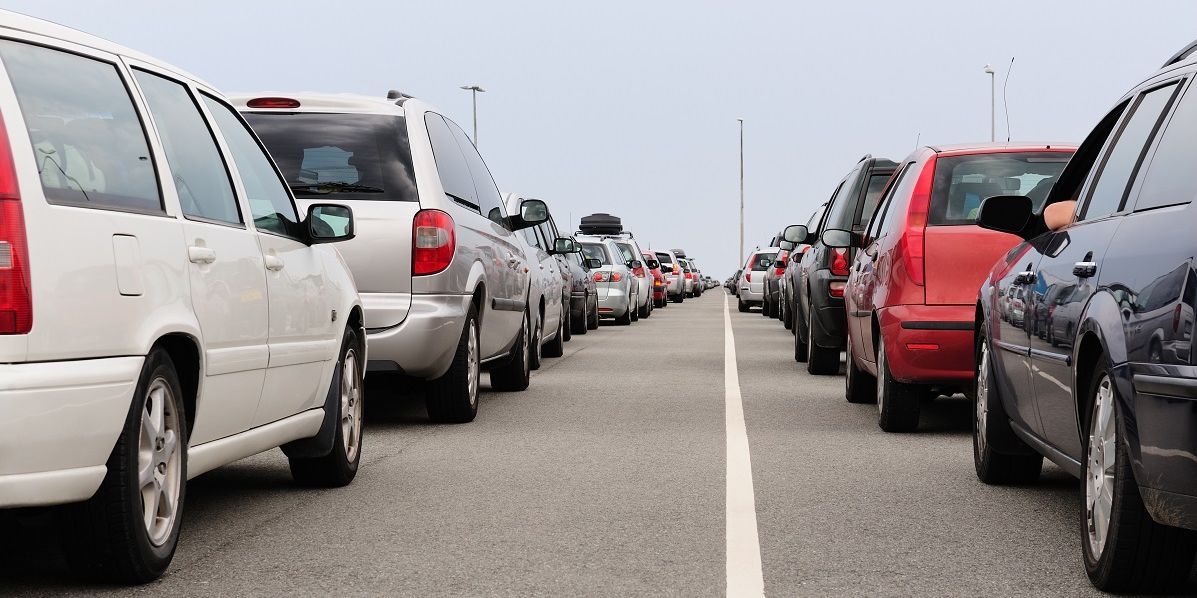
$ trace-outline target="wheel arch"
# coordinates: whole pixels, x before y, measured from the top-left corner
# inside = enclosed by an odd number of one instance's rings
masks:
[[[188,438],[196,420],[201,377],[203,369],[203,356],[199,339],[191,334],[184,332],[171,332],[159,337],[150,349],[162,349],[170,358],[175,367],[183,397],[183,405],[186,416]]]

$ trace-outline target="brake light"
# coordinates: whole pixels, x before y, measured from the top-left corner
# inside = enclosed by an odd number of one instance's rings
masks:
[[[247,103],[247,107],[252,108],[285,109],[300,108],[300,102],[296,99],[277,97],[263,97],[251,99]]]
[[[32,302],[27,240],[17,176],[5,128],[0,119],[0,334],[27,334],[32,328]]]
[[[901,251],[905,268],[912,282],[920,286],[924,285],[925,230],[933,183],[936,159],[933,155],[924,166],[914,188],[907,212],[906,227],[900,242]]]
[[[618,272],[612,272],[609,277],[611,282],[620,282],[622,278],[621,274]]]
[[[412,275],[428,275],[438,273],[448,268],[454,256],[456,243],[454,222],[450,215],[440,210],[425,209],[416,213],[413,223],[413,242]]]
[[[748,273],[745,273],[744,277],[747,282],[751,282],[751,272],[746,272]]]
[[[644,278],[646,275],[644,267],[633,268],[633,273],[636,277],[640,278]]]
[[[693,278],[693,274],[689,272],[685,273],[685,279],[690,280],[694,279]]]
[[[842,281],[831,281],[829,284],[829,295],[833,297],[843,297],[845,291],[846,283]]]
[[[831,248],[832,262],[830,268],[831,274],[839,276],[848,276],[850,273],[848,261],[848,249],[844,248]]]
[[[673,275],[677,275],[680,273],[680,269],[678,265],[676,263],[672,265],[672,271]]]
[[[935,343],[906,343],[906,348],[909,350],[939,350],[940,345]]]

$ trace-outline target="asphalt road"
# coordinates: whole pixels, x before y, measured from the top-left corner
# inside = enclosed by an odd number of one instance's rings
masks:
[[[416,393],[371,381],[362,469],[352,486],[331,491],[293,487],[282,453],[276,450],[216,470],[190,482],[180,548],[169,572],[156,583],[133,589],[89,585],[72,577],[57,546],[57,535],[43,512],[0,513],[0,595],[168,595],[173,596],[344,595],[721,595],[725,590],[724,298],[718,289],[627,327],[609,325],[567,343],[566,357],[547,360],[525,393],[484,392],[478,420],[466,425],[430,425]],[[842,377],[811,377],[792,360],[792,337],[777,321],[735,311],[731,313],[751,459],[765,592],[771,596],[821,595],[1087,595],[1093,593],[1080,567],[1077,482],[1049,464],[1037,486],[998,489],[980,484],[972,471],[967,401],[942,398],[926,406],[919,433],[887,436],[876,427],[876,407],[844,402]]]

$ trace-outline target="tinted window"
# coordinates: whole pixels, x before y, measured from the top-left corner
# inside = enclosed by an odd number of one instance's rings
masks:
[[[529,227],[521,230],[524,237],[530,246],[544,249],[545,245],[543,244],[537,231],[539,227]]]
[[[582,253],[585,258],[590,259],[598,259],[605,265],[611,265],[612,263],[605,246],[603,244],[595,243],[582,243]]]
[[[936,162],[935,176],[928,218],[929,225],[966,225],[975,223],[981,202],[990,197],[1004,195],[1028,196],[1033,200],[1033,210],[1039,212],[1052,186],[1067,163],[1071,154],[1059,152],[1028,152],[1024,153],[997,153],[939,158]]]
[[[754,253],[750,267],[751,271],[766,271],[772,263],[774,256],[773,254],[763,253],[755,254]]]
[[[363,114],[264,113],[248,112],[243,115],[267,147],[296,197],[333,200],[352,199],[418,201],[418,197],[405,117],[398,116]]]
[[[883,174],[874,174],[870,176],[863,200],[863,204],[860,216],[854,224],[854,228],[862,228],[871,218],[876,209],[886,183],[889,179],[892,173],[887,173]]]
[[[899,218],[904,216],[909,199],[918,176],[915,172],[917,163],[912,162],[906,165],[888,187],[885,196],[883,207],[870,222],[869,240],[878,238],[894,226]]]
[[[623,243],[616,243],[617,247],[620,249],[623,258],[625,262],[630,260],[637,259],[641,259],[637,257],[633,247],[629,244]]]
[[[824,204],[817,208],[816,210],[808,220],[806,224],[809,234],[818,231],[824,215],[828,208],[828,204]],[[792,245],[789,249],[793,249]]]
[[[669,253],[656,253],[657,260],[663,264],[667,264],[672,265],[673,261]]]
[[[837,186],[831,197],[827,202],[830,206],[830,212],[828,221],[832,223],[839,223],[846,222],[850,217],[849,213],[853,210],[848,201],[842,201],[846,194],[842,191],[848,186],[848,181],[856,172],[855,170],[848,177]],[[838,224],[831,226],[838,229]]]
[[[472,176],[456,140],[442,117],[433,113],[426,113],[425,120],[432,147],[439,176],[444,192],[452,199],[478,209],[478,204]]]
[[[12,41],[0,41],[0,53],[15,91],[30,136],[45,196],[50,202],[138,211],[162,212],[162,201],[145,131],[118,70],[111,64],[64,52]]]
[[[1083,214],[1083,219],[1095,219],[1117,212],[1121,207],[1128,188],[1162,113],[1176,88],[1175,83],[1149,92],[1142,96],[1105,158],[1096,183],[1090,193]]]
[[[505,220],[506,214],[498,188],[489,170],[472,142],[460,128],[446,119],[457,140],[472,176],[480,210],[483,214],[493,221],[503,226],[508,226]]]
[[[259,230],[287,236],[301,237],[299,220],[291,197],[266,153],[232,108],[206,95],[203,98],[225,140],[238,171],[255,224]]]
[[[1197,170],[1194,166],[1194,160],[1197,156],[1197,93],[1191,89],[1182,96],[1167,126],[1160,135],[1160,140],[1146,172],[1135,209],[1146,209],[1190,202],[1197,191]]]
[[[236,224],[243,222],[226,166],[203,116],[188,89],[182,84],[148,72],[133,71],[144,94],[165,152],[183,212],[187,216]]]

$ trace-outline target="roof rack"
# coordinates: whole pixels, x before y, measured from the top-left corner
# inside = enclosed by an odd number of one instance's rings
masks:
[[[1181,61],[1192,55],[1197,48],[1197,39],[1187,45],[1175,54],[1164,63],[1161,68],[1165,68]]]

